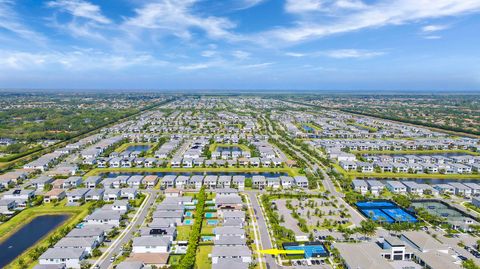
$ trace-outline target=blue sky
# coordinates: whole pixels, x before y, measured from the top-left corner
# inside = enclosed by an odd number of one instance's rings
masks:
[[[150,0],[47,0],[0,0],[0,88],[106,89],[275,89],[346,90],[480,90],[480,0]]]

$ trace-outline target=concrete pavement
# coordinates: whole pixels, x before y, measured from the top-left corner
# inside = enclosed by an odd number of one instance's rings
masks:
[[[132,239],[138,225],[142,224],[145,220],[149,210],[153,204],[157,195],[158,191],[154,190],[147,190],[147,197],[134,216],[131,223],[124,229],[118,237],[107,249],[100,257],[92,266],[91,268],[95,268],[95,266],[104,269],[110,268],[112,264],[111,265],[110,259],[115,256],[120,252],[121,247]]]

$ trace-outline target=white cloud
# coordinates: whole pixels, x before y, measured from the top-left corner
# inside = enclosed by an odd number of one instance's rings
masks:
[[[331,9],[327,17],[324,13],[310,16],[302,16],[295,22],[295,26],[274,29],[257,35],[256,40],[264,44],[275,44],[275,40],[290,42],[297,42],[337,34],[390,25],[398,25],[428,19],[450,16],[456,16],[480,11],[480,1],[476,0],[389,0],[367,5],[358,10],[338,9]],[[300,15],[314,11],[322,11],[323,7],[319,1],[309,0],[304,0],[296,1],[292,0],[287,2],[285,8]],[[293,7],[288,4],[293,2],[297,2],[297,6]],[[305,2],[303,6],[299,5],[300,2]]]
[[[183,70],[193,70],[206,69],[212,66],[211,65],[210,63],[197,63],[199,64],[194,64],[182,65],[178,67],[178,69]]]
[[[191,37],[191,29],[202,29],[210,38],[234,38],[229,31],[236,25],[226,18],[211,16],[202,16],[193,14],[192,9],[197,0],[160,0],[159,2],[147,4],[140,8],[135,9],[136,15],[126,21],[125,26],[140,28],[151,30],[155,30],[155,32],[162,31],[167,34],[172,34],[179,37],[187,39]]]
[[[66,32],[75,37],[83,37],[102,41],[106,41],[104,35],[100,30],[112,24],[111,20],[102,14],[100,7],[89,2],[81,0],[55,0],[47,3],[47,7],[53,8],[61,12],[69,13],[72,17],[68,22],[59,22],[56,17],[50,18],[51,24],[54,27]]]
[[[130,55],[110,54],[95,50],[90,50],[80,49],[78,50],[63,52],[40,52],[36,53],[19,51],[0,50],[0,69],[28,70],[39,69],[51,70],[53,68],[61,68],[67,70],[85,70],[108,69],[112,69],[116,70],[128,68],[134,66],[159,66],[166,65],[167,62],[156,59],[148,53],[141,53]]]
[[[450,28],[449,27],[448,25],[427,25],[421,28],[422,32],[429,33],[440,31]]]
[[[201,56],[206,57],[212,57],[216,55],[217,53],[217,51],[213,50],[206,50],[201,52]]]
[[[104,16],[101,11],[100,7],[89,2],[80,0],[57,0],[55,1],[51,1],[47,3],[47,6],[54,8],[58,8],[64,12],[69,12],[72,16],[82,18],[88,19],[94,21],[98,23],[107,24],[111,23],[111,20]]]
[[[6,0],[0,0],[0,29],[4,29],[26,40],[39,44],[43,44],[46,42],[46,38],[41,34],[34,31],[28,27],[23,23],[18,15],[13,8],[14,1]]]
[[[285,53],[286,56],[295,57],[327,57],[340,59],[349,58],[370,58],[380,56],[385,54],[385,52],[379,51],[364,50],[356,49],[336,49],[334,50],[330,50],[310,52],[289,52]]]
[[[290,13],[301,13],[315,11],[319,11],[323,6],[324,1],[322,0],[287,0],[285,6],[285,10]]]
[[[349,58],[369,58],[383,55],[385,54],[384,52],[374,51],[361,50],[353,49],[340,49],[336,50],[332,50],[321,52],[319,53],[328,57],[340,59]]]
[[[241,10],[251,8],[260,4],[266,1],[267,0],[240,0],[238,4],[240,6],[235,9],[237,10]]]
[[[237,50],[232,53],[233,57],[238,58],[236,59],[244,60],[249,58],[251,54],[247,52],[241,50]]]
[[[247,65],[243,65],[239,67],[243,68],[264,68],[272,65],[275,63],[270,62],[267,62],[263,63],[253,64]]]
[[[425,36],[422,38],[434,40],[435,39],[441,39],[442,37],[438,35],[429,35]]]
[[[286,52],[285,55],[288,56],[293,57],[297,57],[297,58],[306,56],[307,55],[303,53],[293,52]]]

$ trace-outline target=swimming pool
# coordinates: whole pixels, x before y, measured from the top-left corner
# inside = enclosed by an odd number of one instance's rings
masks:
[[[193,219],[185,219],[183,223],[185,225],[193,225],[194,221]]]
[[[218,224],[218,220],[207,220],[207,225],[214,226]]]
[[[201,236],[202,241],[205,241],[203,242],[208,241],[213,241],[214,237],[215,236]]]
[[[186,217],[193,217],[193,212],[189,211],[188,210],[185,214]]]
[[[287,250],[303,250],[304,252],[304,257],[307,258],[318,257],[322,257],[327,256],[327,252],[324,246],[319,244],[314,244],[316,245],[294,245],[290,246],[284,245],[284,249]]]
[[[205,213],[205,217],[208,218],[214,218],[216,214],[211,212],[207,212],[209,213]]]

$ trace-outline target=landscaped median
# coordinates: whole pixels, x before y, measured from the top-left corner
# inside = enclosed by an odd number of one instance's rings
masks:
[[[57,233],[72,228],[89,214],[89,210],[96,204],[92,202],[80,206],[75,206],[69,207],[61,203],[57,205],[52,204],[45,204],[35,207],[27,208],[6,222],[0,225],[0,241],[5,240],[19,229],[30,222],[36,217],[44,215],[71,215],[68,219],[54,230],[42,238],[34,245],[29,248],[8,265],[5,268],[32,268],[37,262],[38,257],[42,252],[39,250],[48,248],[54,238],[58,238]]]
[[[165,168],[159,167],[157,168],[97,168],[90,171],[85,175],[85,177],[97,175],[107,173],[169,173],[187,173],[212,172],[216,172],[223,173],[221,172],[244,173],[286,173],[291,176],[295,176],[300,175],[299,169],[287,167],[278,168],[264,167],[228,167],[206,168],[197,167],[195,168],[171,168],[169,167]]]

